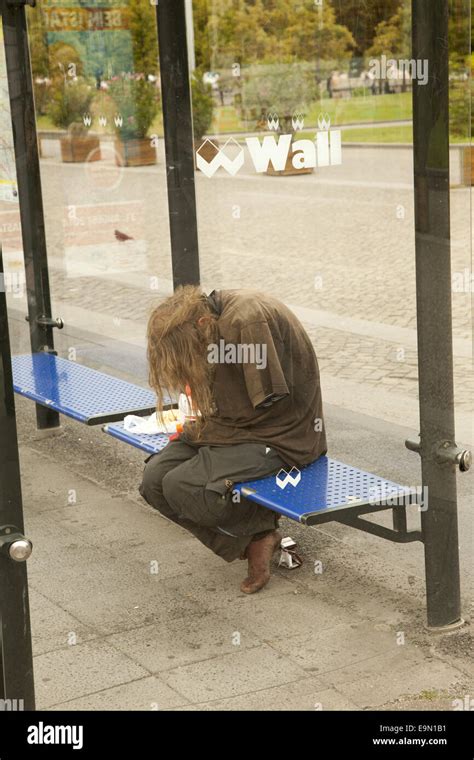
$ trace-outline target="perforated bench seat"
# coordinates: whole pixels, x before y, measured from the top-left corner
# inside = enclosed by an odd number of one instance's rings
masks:
[[[234,489],[250,500],[301,523],[312,525],[333,520],[344,522],[356,515],[392,508],[391,502],[395,502],[394,507],[406,505],[412,495],[412,489],[327,457],[323,455],[315,462],[301,469],[301,478],[295,487],[289,483],[283,488],[278,485],[275,475],[258,480],[235,484]],[[168,436],[163,434],[155,435],[140,435],[124,430],[123,421],[104,425],[104,432],[149,454],[158,453],[168,444]],[[415,541],[415,534],[405,534]],[[281,474],[280,481],[285,480],[285,473]]]
[[[95,425],[110,421],[123,419],[126,414],[146,415],[154,412],[156,404],[155,395],[152,391],[103,373],[80,364],[48,353],[36,353],[12,356],[13,380],[15,392],[40,404],[88,425]],[[167,408],[173,406],[172,399],[166,399]]]
[[[149,454],[159,453],[169,442],[169,436],[165,434],[148,435],[141,435],[125,430],[123,421],[105,424],[103,427],[103,431],[115,438],[123,442],[133,446]]]
[[[301,469],[301,478],[295,487],[288,482],[284,488],[279,487],[276,476],[234,485],[235,489],[248,499],[299,522],[309,525],[327,521],[344,512],[356,510],[360,515],[367,506],[367,511],[374,511],[389,500],[403,504],[411,490],[398,484],[323,455],[316,461]],[[290,472],[289,466],[279,477],[280,482],[285,482],[285,472]]]

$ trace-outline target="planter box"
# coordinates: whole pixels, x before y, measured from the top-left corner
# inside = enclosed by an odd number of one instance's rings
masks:
[[[124,141],[117,139],[115,140],[116,164],[120,166],[140,166],[157,164],[156,149],[151,143],[151,138],[136,138]]]
[[[284,170],[275,170],[271,164],[266,172],[267,175],[274,176],[285,176],[296,175],[309,174],[313,173],[314,169],[312,168],[302,168],[298,169],[293,166],[292,161],[295,152],[290,151],[287,158],[286,165]]]
[[[101,160],[100,143],[99,137],[91,136],[78,137],[74,136],[65,136],[60,138],[61,157],[63,162],[84,162]]]
[[[471,186],[474,184],[473,178],[474,176],[474,150],[471,146],[464,148],[463,155],[463,163],[464,185]]]

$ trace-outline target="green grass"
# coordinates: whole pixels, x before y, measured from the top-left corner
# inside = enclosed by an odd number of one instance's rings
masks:
[[[401,126],[389,127],[360,128],[352,129],[344,129],[342,133],[342,143],[401,143],[412,144],[412,127],[409,125],[399,125]]]
[[[246,131],[239,118],[236,109],[232,106],[224,106],[215,108],[213,116],[213,120],[210,132],[212,133],[219,134],[225,132],[237,132]]]
[[[412,145],[413,140],[412,133],[412,127],[409,125],[404,125],[389,127],[377,127],[375,124],[373,128],[349,129],[344,129],[342,133],[342,143],[400,143]],[[457,135],[450,135],[450,143],[463,143],[468,144],[469,140],[465,137]]]
[[[319,114],[329,114],[332,124],[339,125],[354,123],[368,123],[381,121],[400,120],[411,118],[411,93],[400,93],[399,94],[348,98],[349,99],[325,99],[311,106],[306,115],[306,123],[316,125]],[[213,121],[210,132],[218,134],[228,132],[239,133],[237,132],[253,131],[255,124],[243,124],[234,106],[220,106],[215,108]],[[94,116],[101,112],[112,117],[112,105],[102,102],[100,94],[91,110]],[[38,116],[38,129],[55,130],[54,126],[48,116]],[[161,113],[154,121],[150,133],[163,134]],[[97,123],[95,131],[103,131]]]
[[[346,99],[324,99],[310,106],[306,115],[306,123],[315,125],[320,114],[328,114],[333,124],[342,125],[354,123],[367,123],[383,121],[402,120],[410,119],[412,114],[411,105],[411,93],[397,93],[399,94],[374,96],[370,94],[364,97],[360,96]],[[211,131],[215,133],[253,131],[255,125],[242,123],[235,108],[231,106],[215,107],[213,122]]]
[[[376,123],[373,126],[365,128],[346,128],[342,130],[342,140],[343,144],[358,143],[386,144],[395,143],[411,145],[413,141],[411,125],[401,125],[386,127],[379,127]],[[298,133],[297,138],[313,140],[315,135],[315,129],[302,131]],[[457,135],[451,135],[450,139],[451,143],[461,143],[468,144],[469,140],[465,137]],[[241,143],[245,138],[241,138]]]
[[[379,127],[376,123],[373,126],[365,128],[344,128],[342,131],[342,143],[397,143],[412,144],[412,129],[411,125],[401,125],[390,127]],[[313,140],[315,135],[316,129],[302,131],[298,133],[298,139],[308,139]]]
[[[44,115],[39,115],[36,120],[37,122],[37,129],[40,130],[54,131],[59,129],[53,123],[49,117]]]
[[[407,119],[411,119],[411,93],[400,93],[400,94],[362,97],[355,97],[351,99],[326,99],[312,106],[306,117],[306,123],[315,124],[320,113],[329,114],[333,126],[343,126],[354,122],[372,124],[370,128],[348,128],[343,130],[342,139],[344,143],[395,143],[412,144],[412,125],[377,126],[377,122],[383,121]],[[222,134],[226,132],[238,133],[253,130],[254,125],[243,126],[234,107],[224,106],[215,108],[213,123],[208,133]],[[164,136],[161,112],[155,119],[148,133]],[[39,116],[37,120],[38,130],[55,130],[56,128],[47,116]],[[95,116],[101,111],[106,113],[111,120],[113,114],[109,109],[101,108],[98,103],[93,111]],[[468,138],[452,134],[451,143],[469,143]],[[314,139],[314,129],[300,132],[300,138]],[[95,119],[94,131],[104,132],[110,131],[110,127],[100,128]]]
[[[314,103],[308,111],[306,119],[308,123],[315,124],[320,113],[329,114],[332,124],[342,125],[354,123],[367,123],[384,121],[403,120],[412,119],[412,104],[411,93],[398,93],[390,95],[371,95],[340,99],[324,99],[319,103]]]
[[[433,701],[442,698],[443,694],[435,689],[431,689],[429,690],[424,690],[419,693],[416,698],[420,700]]]

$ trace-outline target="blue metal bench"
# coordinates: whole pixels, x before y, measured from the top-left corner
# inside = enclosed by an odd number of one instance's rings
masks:
[[[275,475],[257,480],[236,484],[233,489],[246,498],[289,518],[309,526],[332,521],[336,521],[398,543],[405,543],[422,539],[421,531],[407,530],[406,505],[418,503],[418,496],[413,490],[391,481],[322,455],[316,462],[301,469],[301,478],[296,486],[288,484],[283,488],[279,486]],[[104,432],[149,454],[158,453],[168,444],[168,436],[163,434],[153,435],[142,435],[126,431],[121,421],[104,425]],[[361,515],[382,511],[393,509],[393,529],[364,520]]]
[[[108,423],[103,426],[103,431],[115,438],[123,442],[133,446],[149,454],[159,453],[169,442],[169,436],[165,434],[147,435],[141,435],[125,430],[123,421],[119,422]]]
[[[146,415],[152,413],[156,406],[156,397],[152,391],[46,352],[12,356],[13,379],[15,392],[40,404],[88,425],[95,425],[110,421],[122,419],[128,414]],[[167,399],[167,408],[175,405],[171,399]]]

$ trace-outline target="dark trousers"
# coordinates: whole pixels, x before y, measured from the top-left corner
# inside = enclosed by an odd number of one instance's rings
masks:
[[[253,443],[224,446],[196,446],[180,440],[170,442],[160,453],[148,457],[139,491],[144,499],[163,515],[189,531],[205,545],[228,562],[238,559],[255,535],[276,529],[278,517],[276,513],[242,497],[233,490],[233,483],[262,478],[275,473],[286,466],[276,452],[262,444]]]

